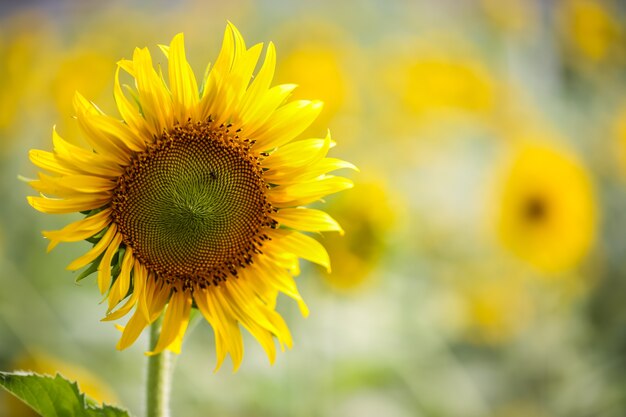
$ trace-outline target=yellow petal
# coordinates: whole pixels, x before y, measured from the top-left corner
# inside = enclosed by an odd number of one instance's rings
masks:
[[[130,287],[131,278],[131,274],[134,262],[133,252],[131,247],[126,247],[123,260],[122,261],[120,272],[117,278],[113,284],[109,293],[108,311],[111,311],[121,300],[125,298]]]
[[[324,158],[318,162],[309,166],[297,167],[288,167],[272,172],[268,171],[264,173],[264,177],[267,182],[279,185],[292,184],[312,181],[322,177],[330,172],[340,169],[351,169],[358,171],[357,167],[351,163],[337,158]]]
[[[73,242],[83,240],[93,236],[105,228],[112,220],[110,215],[112,209],[108,208],[96,214],[69,224],[60,230],[52,231],[43,231],[43,236],[49,239],[48,251],[52,250],[59,242]]]
[[[234,34],[231,25],[228,25],[225,31],[221,49],[217,59],[215,63],[208,73],[204,85],[202,97],[200,103],[200,118],[205,119],[211,116],[215,109],[216,105],[223,105],[218,98],[223,94],[224,85],[223,81],[231,69],[236,52]]]
[[[106,250],[98,268],[98,275],[97,280],[99,289],[101,294],[105,294],[109,288],[111,283],[111,262],[114,255],[117,251],[119,246],[122,241],[122,235],[118,233],[114,236]]]
[[[140,299],[139,309],[144,314],[147,312],[149,316],[147,321],[151,322],[155,321],[160,315],[169,299],[172,290],[169,284],[159,281],[159,283],[153,274],[149,273],[147,280],[150,292],[146,291]]]
[[[124,305],[113,312],[107,312],[107,316],[101,320],[108,321],[115,320],[124,316],[136,305],[139,298],[145,291],[147,272],[143,266],[135,259],[132,279],[133,283],[133,291],[131,295]],[[149,315],[148,313],[142,311],[141,314],[144,314],[144,318],[148,321]]]
[[[78,173],[73,167],[69,167],[67,166],[57,159],[56,155],[50,152],[39,150],[33,150],[35,149],[29,151],[29,158],[33,164],[40,168],[56,174],[63,175],[70,175]]]
[[[205,288],[196,288],[194,292],[194,299],[199,310],[203,316],[210,324],[213,330],[216,342],[216,366],[214,370],[215,372],[220,368],[227,353],[223,336],[219,322],[213,311],[208,300],[208,296],[207,292],[210,291]]]
[[[178,110],[177,118],[179,122],[185,122],[189,116],[195,119],[195,114],[191,113],[197,106],[199,99],[198,86],[193,72],[185,56],[184,41],[183,33],[179,33],[172,40],[167,53],[169,64],[168,70],[169,74],[169,83],[174,103],[174,108]]]
[[[269,190],[267,194],[270,201],[275,207],[280,208],[304,205],[320,199],[327,195],[351,188],[353,185],[352,181],[346,178],[333,176],[327,176],[322,179],[310,182],[298,184],[277,186]]]
[[[227,349],[231,356],[233,364],[233,372],[237,371],[242,361],[244,353],[244,347],[241,332],[237,322],[234,317],[228,301],[224,297],[219,288],[214,291],[208,291],[209,299],[214,308],[215,314],[223,327],[223,336],[228,348]]]
[[[277,333],[277,330],[270,321],[262,314],[258,311],[261,304],[255,294],[247,287],[240,285],[238,279],[222,285],[222,290],[226,299],[230,299],[230,305],[231,309],[235,314],[236,319],[241,322],[247,322],[256,321],[259,325],[273,333]]]
[[[124,60],[118,62],[118,67],[116,70],[114,84],[114,97],[120,114],[122,118],[133,131],[139,132],[143,135],[149,135],[157,132],[154,130],[148,129],[143,118],[136,107],[130,102],[122,90],[119,78],[120,73],[120,69],[123,69],[134,77],[134,64],[130,61]]]
[[[136,75],[134,63],[132,60],[124,59],[117,61],[118,69],[122,69],[134,78]]]
[[[286,208],[280,210],[276,213],[272,214],[272,217],[281,224],[294,229],[313,232],[324,231],[337,231],[343,234],[343,231],[340,225],[328,214],[320,210],[305,208]]]
[[[266,150],[270,150],[285,144],[293,139],[307,128],[317,117],[321,111],[323,106],[321,101],[296,100],[289,103],[277,109],[267,122],[260,128],[251,132],[246,132],[250,138],[256,141],[253,149]]]
[[[237,109],[241,107],[240,103],[248,85],[262,47],[257,46],[247,49],[243,38],[235,26],[229,23],[225,32],[221,50],[215,64],[207,76],[200,105],[201,111],[200,118],[206,118],[210,116],[219,124],[224,123],[230,120]]]
[[[268,46],[264,60],[260,70],[256,75],[253,81],[242,99],[241,108],[239,111],[239,119],[242,121],[249,120],[253,114],[258,102],[263,99],[267,91],[270,87],[274,75],[276,60],[276,54],[274,45],[271,41]]]
[[[233,61],[238,50],[235,46],[235,35],[233,30],[234,26],[230,24],[228,24],[224,34],[223,40],[220,52],[213,66],[212,73],[222,76],[230,71]]]
[[[271,88],[261,97],[255,103],[250,103],[250,107],[246,111],[245,119],[242,115],[238,118],[242,128],[246,133],[258,131],[264,128],[266,123],[271,123],[270,119],[274,114],[275,110],[285,102],[297,86],[294,84],[283,84]]]
[[[79,120],[79,121],[90,134],[101,142],[108,141],[118,151],[127,155],[129,151],[140,152],[145,151],[146,145],[145,139],[139,136],[136,132],[131,130],[128,126],[117,120],[105,115],[95,114],[90,114]]]
[[[112,140],[112,138],[106,135],[97,128],[92,120],[103,114],[91,103],[87,100],[77,91],[74,97],[74,107],[79,126],[84,133],[84,137],[88,140],[90,144],[97,153],[113,160],[120,165],[126,165],[130,159],[130,155],[128,148],[124,148],[119,140]]]
[[[68,175],[61,177],[53,177],[40,173],[38,173],[39,180],[29,182],[29,185],[39,192],[47,194],[60,196],[68,198],[84,196],[84,194],[92,194],[111,195],[108,192],[115,188],[116,184],[112,179],[85,175]]]
[[[261,345],[266,352],[269,359],[270,363],[274,363],[276,354],[272,333],[257,320],[262,316],[257,312],[253,311],[249,313],[243,309],[239,302],[232,302],[230,306],[232,311],[237,316],[237,321],[253,335]],[[266,320],[269,326],[273,328],[273,326],[270,322]],[[248,306],[248,310],[250,310],[250,306]]]
[[[236,318],[259,342],[267,353],[271,363],[273,363],[275,358],[275,349],[272,335],[276,336],[283,351],[285,345],[291,347],[292,341],[290,333],[284,321],[280,315],[272,309],[270,309],[258,299],[247,283],[243,284],[239,279],[228,283],[223,286],[225,298],[231,300],[230,307],[232,312]]]
[[[97,209],[107,204],[110,200],[110,196],[106,195],[94,195],[92,196],[71,198],[67,199],[53,199],[45,197],[40,197],[28,196],[27,200],[32,207],[41,212],[52,214],[59,214],[93,210],[93,209]]]
[[[135,311],[135,312],[123,330],[122,336],[119,341],[116,347],[117,349],[121,350],[125,349],[134,343],[144,329],[150,324],[145,318],[139,311]]]
[[[86,253],[72,262],[67,267],[68,270],[77,270],[85,266],[96,259],[101,254],[105,251],[114,237],[117,233],[117,228],[115,223],[111,223],[111,224],[100,240]]]
[[[257,44],[245,52],[238,58],[233,63],[231,70],[228,75],[227,79],[223,80],[224,85],[228,87],[225,94],[222,108],[215,108],[212,114],[216,115],[215,119],[217,124],[226,123],[233,118],[231,117],[237,113],[241,107],[241,101],[252,78],[252,74],[257,64],[262,48],[262,44]]]
[[[262,166],[270,172],[277,171],[284,167],[297,167],[310,165],[320,160],[325,157],[328,151],[334,144],[331,139],[329,132],[325,139],[307,139],[295,141],[282,146],[262,161]]]
[[[145,297],[150,316],[147,320],[145,313],[142,311],[141,306],[138,306],[125,328],[121,338],[117,346],[118,349],[124,349],[131,345],[138,337],[145,327],[156,320],[160,315],[168,300],[170,292],[169,286],[161,285],[155,281],[154,277],[151,276],[147,278],[146,286],[146,290],[140,299],[149,291],[151,296]]]
[[[330,260],[327,252],[323,246],[316,240],[299,232],[277,229],[267,233],[272,238],[271,245],[268,244],[264,251],[274,251],[278,250],[292,253],[298,257],[305,259],[318,264],[324,267],[330,272]]]
[[[259,264],[259,276],[257,280],[251,280],[248,282],[252,285],[255,281],[262,280],[265,282],[269,283],[279,291],[285,294],[293,299],[297,302],[301,312],[304,317],[308,317],[309,311],[306,304],[298,291],[297,286],[293,277],[286,269],[280,267],[275,261],[267,260],[263,257],[258,257],[255,263]]]
[[[150,53],[147,48],[140,49],[136,48],[133,57],[134,67],[136,72],[135,76],[139,98],[142,107],[144,118],[154,127],[154,131],[159,134],[168,129],[173,123],[172,99],[162,79],[154,69]]]
[[[112,159],[74,145],[66,141],[53,128],[53,140],[54,150],[56,154],[57,160],[67,166],[73,167],[81,173],[97,175],[103,177],[109,177],[116,178],[123,173],[123,168]]]
[[[180,353],[180,345],[189,322],[192,299],[191,295],[186,291],[177,290],[173,293],[166,311],[158,343],[152,351],[147,353],[151,355],[157,354],[168,348],[176,353]]]

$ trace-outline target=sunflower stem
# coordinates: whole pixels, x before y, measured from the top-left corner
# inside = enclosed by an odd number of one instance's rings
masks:
[[[147,417],[169,417],[169,400],[171,381],[171,360],[169,351],[165,350],[158,354],[148,356],[147,395]],[[152,351],[155,348],[160,334],[161,318],[152,323],[150,330],[150,347]]]

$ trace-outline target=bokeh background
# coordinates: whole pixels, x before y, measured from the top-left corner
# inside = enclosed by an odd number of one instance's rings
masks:
[[[81,387],[96,399],[121,404],[138,416],[143,414],[146,337],[124,352],[114,350],[119,331],[100,320],[104,313],[93,277],[74,284],[75,275],[64,267],[87,248],[87,243],[64,244],[48,255],[40,231],[58,228],[75,218],[39,214],[27,205],[25,197],[33,192],[17,176],[32,177],[37,173],[26,157],[30,148],[50,150],[52,125],[66,138],[81,142],[70,102],[76,89],[107,112],[115,114],[112,86],[116,60],[132,56],[133,48],[168,43],[175,33],[185,32],[188,57],[197,75],[216,57],[227,19],[238,25],[248,43],[275,41],[279,57],[276,81],[302,84],[295,96],[325,100],[325,111],[305,135],[321,136],[329,126],[338,145],[331,153],[359,165],[355,189],[328,198],[324,207],[344,225],[346,236],[320,236],[333,259],[333,275],[307,264],[297,281],[312,313],[304,320],[290,301],[280,298],[279,307],[294,334],[295,346],[270,366],[260,346],[249,336],[242,370],[232,375],[229,362],[214,374],[214,340],[207,323],[197,325],[176,361],[172,401],[173,416],[363,417],[458,416],[476,417],[625,416],[626,403],[626,5],[618,0],[287,1],[256,0],[167,2],[28,1],[0,3],[0,370],[31,369],[79,379]],[[0,416],[25,416],[6,395],[0,395]]]

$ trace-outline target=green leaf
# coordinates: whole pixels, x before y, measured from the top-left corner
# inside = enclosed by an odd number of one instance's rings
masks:
[[[27,372],[0,372],[0,386],[28,405],[43,417],[130,417],[127,411],[108,405],[98,406],[79,391],[76,382],[70,382],[58,374],[54,377]]]

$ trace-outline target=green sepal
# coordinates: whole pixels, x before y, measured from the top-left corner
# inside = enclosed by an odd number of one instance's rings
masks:
[[[144,116],[144,114],[141,102],[136,91],[130,86],[126,84],[123,85],[124,88],[129,94],[135,103],[138,107],[138,111],[140,115]]]
[[[28,372],[19,371],[10,373],[6,372],[0,372],[0,386],[26,404],[43,417],[130,417],[129,412],[116,407],[104,404],[100,406],[80,392],[76,382],[71,382],[58,374],[54,377]]]
[[[209,64],[206,69],[200,85],[199,88],[199,98],[201,99],[204,93],[204,91],[206,87],[206,82],[208,78],[209,72],[210,74],[211,65]]]
[[[126,250],[124,245],[120,245],[117,250],[112,259],[111,266],[112,264],[111,275],[111,287],[115,283],[121,272],[122,264],[125,252]]]
[[[93,273],[97,272],[99,264],[104,254],[100,254],[89,266],[89,267],[79,274],[79,276],[75,279],[75,283],[77,283],[81,281]]]
[[[93,216],[94,215],[100,212],[106,208],[108,206],[104,206],[99,208],[82,211],[79,212],[87,217]]]
[[[95,244],[99,242],[104,235],[108,230],[108,227],[106,228],[89,238],[85,239],[86,241],[95,245]]]

